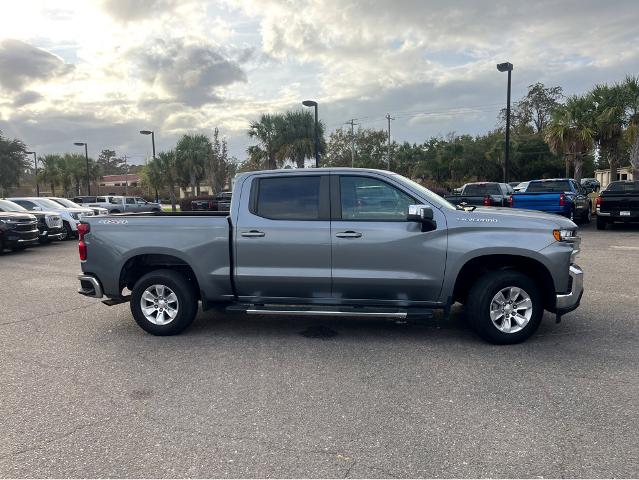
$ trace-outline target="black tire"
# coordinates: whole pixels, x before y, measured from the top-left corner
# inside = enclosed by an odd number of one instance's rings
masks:
[[[70,240],[74,238],[75,234],[71,227],[69,223],[65,221],[63,224],[66,235],[62,240]]]
[[[161,212],[161,210],[157,208],[155,208],[150,211],[153,213]]]
[[[469,293],[466,307],[467,315],[470,324],[484,340],[496,344],[514,344],[524,341],[534,333],[540,325],[544,310],[542,298],[538,288],[534,281],[522,273],[512,270],[499,270],[486,273],[474,284]],[[499,291],[509,287],[517,287],[524,290],[530,298],[532,303],[532,312],[531,317],[522,329],[514,333],[507,333],[500,331],[490,318],[490,309],[493,298]]]
[[[576,209],[572,208],[568,216],[568,219],[572,221],[576,224],[580,223],[579,222],[579,216],[578,218],[575,214],[575,210]]]
[[[198,301],[196,291],[186,278],[181,273],[167,269],[161,269],[149,273],[141,277],[134,286],[131,295],[130,305],[131,311],[136,322],[140,327],[149,333],[160,336],[176,335],[184,330],[194,321],[198,308]],[[142,295],[149,286],[162,285],[171,289],[177,297],[177,314],[173,320],[163,325],[157,325],[147,319],[142,310],[141,303]]]
[[[592,206],[589,202],[587,211],[585,211],[582,217],[582,223],[586,224],[590,224],[592,219]]]
[[[597,230],[606,230],[608,223],[608,221],[604,219],[599,216],[597,216],[596,222],[596,226]]]
[[[113,214],[122,213],[117,209],[113,209],[115,210],[111,210],[109,213],[109,214]]]

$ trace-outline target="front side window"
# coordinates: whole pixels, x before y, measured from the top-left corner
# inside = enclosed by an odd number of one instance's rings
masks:
[[[134,198],[130,197],[127,197],[126,200],[126,204],[134,204],[136,203]]]
[[[340,181],[341,213],[342,220],[396,221],[405,221],[408,213],[408,206],[417,203],[414,199],[396,188],[382,181],[373,178],[352,176],[341,176]]]
[[[300,177],[296,176],[273,178],[263,178],[258,180],[256,206],[255,213],[259,216],[276,220],[320,220],[320,188],[321,176]]]

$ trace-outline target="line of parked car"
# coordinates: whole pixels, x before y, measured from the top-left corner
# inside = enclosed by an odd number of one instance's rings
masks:
[[[582,179],[581,183],[569,178],[556,178],[507,183],[489,182],[477,182],[465,184],[452,195],[447,195],[443,198],[456,205],[469,206],[492,206],[517,208],[540,211],[561,215],[577,223],[590,223],[594,212],[597,216],[597,229],[602,230],[612,223],[619,222],[639,222],[639,181],[622,180],[611,182],[606,189],[597,195],[600,185],[596,179]]]
[[[16,250],[21,250],[33,245],[42,244],[76,238],[78,234],[78,226],[83,218],[91,216],[130,212],[158,212],[162,209],[159,204],[147,201],[139,197],[134,197],[109,195],[110,196],[96,196],[74,197],[72,200],[58,197],[11,197],[4,199],[0,199],[0,255],[5,249]]]

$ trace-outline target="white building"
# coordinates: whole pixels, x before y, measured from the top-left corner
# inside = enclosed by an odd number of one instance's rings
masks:
[[[611,181],[610,177],[611,175],[610,169],[598,169],[594,171],[595,177],[600,183],[602,191],[606,187]],[[619,167],[617,170],[617,176],[616,180],[634,180],[634,175],[629,167]]]

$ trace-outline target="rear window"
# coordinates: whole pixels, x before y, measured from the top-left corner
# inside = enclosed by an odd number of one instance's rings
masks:
[[[567,181],[546,181],[530,182],[525,192],[566,192],[571,190],[570,182],[566,180]]]
[[[280,220],[320,220],[320,176],[313,176],[305,177],[295,176],[282,178],[264,178],[259,180],[257,197],[256,214],[266,218]]]
[[[494,183],[489,183],[487,184],[470,184],[465,187],[463,191],[463,195],[472,196],[495,195],[500,195],[501,191],[498,184]]]
[[[610,183],[606,189],[607,191],[620,192],[639,192],[639,181],[619,181]]]

